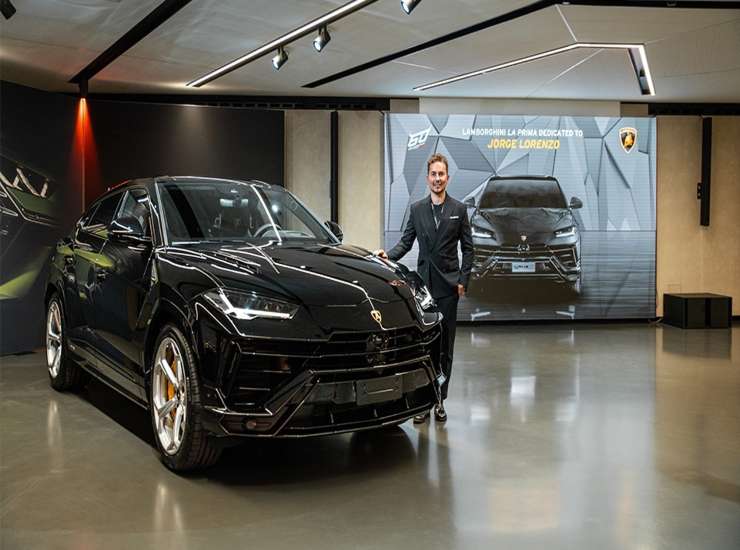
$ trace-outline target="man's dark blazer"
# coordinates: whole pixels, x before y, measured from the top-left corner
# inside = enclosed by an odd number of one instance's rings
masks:
[[[467,209],[464,204],[447,195],[439,227],[435,227],[431,198],[427,196],[411,205],[407,224],[400,240],[392,249],[387,252],[389,259],[396,261],[403,257],[412,247],[414,240],[418,240],[419,250],[417,270],[427,286],[431,287],[434,295],[439,296],[446,294],[432,285],[433,275],[432,270],[436,271],[435,281],[443,280],[450,288],[450,293],[457,291],[457,285],[462,284],[467,290],[473,259],[473,243],[470,224],[467,214]],[[462,267],[458,260],[458,241],[462,244]]]

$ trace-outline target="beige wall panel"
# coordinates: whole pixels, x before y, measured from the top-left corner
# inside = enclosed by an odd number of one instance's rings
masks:
[[[657,122],[658,137],[657,146],[657,249],[656,281],[657,293],[656,299],[657,314],[662,316],[664,292],[693,292],[702,290],[701,271],[695,268],[700,264],[702,248],[699,227],[699,205],[696,199],[696,185],[700,178],[701,152],[701,120],[697,117],[660,117]]]
[[[662,295],[667,292],[714,292],[733,296],[733,315],[740,314],[740,155],[740,117],[715,117],[713,124],[713,141],[710,227],[702,227],[699,223],[699,202],[696,198],[696,186],[701,177],[701,141],[702,123],[700,117],[660,117],[658,121],[657,168],[657,312],[658,317],[663,315]]]
[[[371,250],[380,247],[381,235],[383,179],[382,160],[382,128],[383,118],[381,113],[365,111],[341,111],[339,117],[339,222],[344,232],[344,242],[361,246]]]
[[[704,239],[704,290],[733,296],[733,314],[740,315],[740,117],[713,117],[713,123],[710,227],[702,228]]]
[[[330,112],[317,110],[286,110],[285,115],[285,187],[297,195],[322,221],[330,219]]]

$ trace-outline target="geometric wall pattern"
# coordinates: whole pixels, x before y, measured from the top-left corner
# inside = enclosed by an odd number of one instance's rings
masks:
[[[450,185],[447,192],[459,200],[482,191],[485,183],[491,175],[549,175],[557,178],[568,200],[573,196],[580,198],[585,206],[577,212],[584,230],[608,231],[655,230],[655,167],[656,131],[655,118],[618,117],[449,115],[391,114],[386,118],[385,209],[385,231],[401,231],[405,223],[407,205],[428,193],[426,182],[426,161],[435,151],[444,154],[449,160]],[[573,130],[579,137],[560,137],[559,149],[488,149],[492,135],[472,135],[471,130]],[[624,126],[637,129],[636,145],[628,152],[622,147],[619,132]],[[413,136],[420,136],[418,147],[409,148],[403,144],[414,145]]]
[[[471,284],[468,295],[458,305],[458,320],[474,320],[641,318],[653,317],[655,309],[656,154],[656,123],[654,118],[390,114],[385,119],[384,247],[396,245],[406,224],[409,204],[427,195],[426,160],[437,151],[448,158],[450,179],[447,193],[459,200],[479,196],[491,176],[554,176],[558,180],[568,202],[573,196],[581,200],[583,207],[572,211],[581,230],[581,291],[574,294],[558,284],[485,279]],[[533,139],[560,139],[558,148],[528,148],[526,142]],[[490,148],[491,139],[519,139],[516,149],[507,145]],[[418,250],[416,244],[402,262],[409,267],[415,268]],[[620,129],[635,129],[635,139],[632,145],[620,137]]]

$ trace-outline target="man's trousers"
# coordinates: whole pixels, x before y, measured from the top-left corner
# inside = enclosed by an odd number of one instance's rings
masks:
[[[442,329],[442,355],[441,359],[442,365],[442,370],[446,377],[446,382],[441,386],[442,400],[446,399],[450,380],[453,358],[456,327],[457,309],[459,298],[458,294],[453,294],[436,299],[438,310],[443,314]]]

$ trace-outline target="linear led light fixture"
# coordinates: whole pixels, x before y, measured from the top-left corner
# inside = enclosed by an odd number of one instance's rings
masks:
[[[222,66],[188,83],[188,87],[200,87],[282,47],[315,31],[322,27],[347,16],[377,1],[378,0],[353,0],[326,14],[297,28]]]
[[[413,88],[416,91],[423,91],[496,71],[510,67],[553,56],[562,53],[578,49],[619,49],[628,51],[640,88],[642,95],[654,96],[655,92],[644,45],[638,44],[592,43],[583,43],[579,42],[518,59],[426,84]]]

